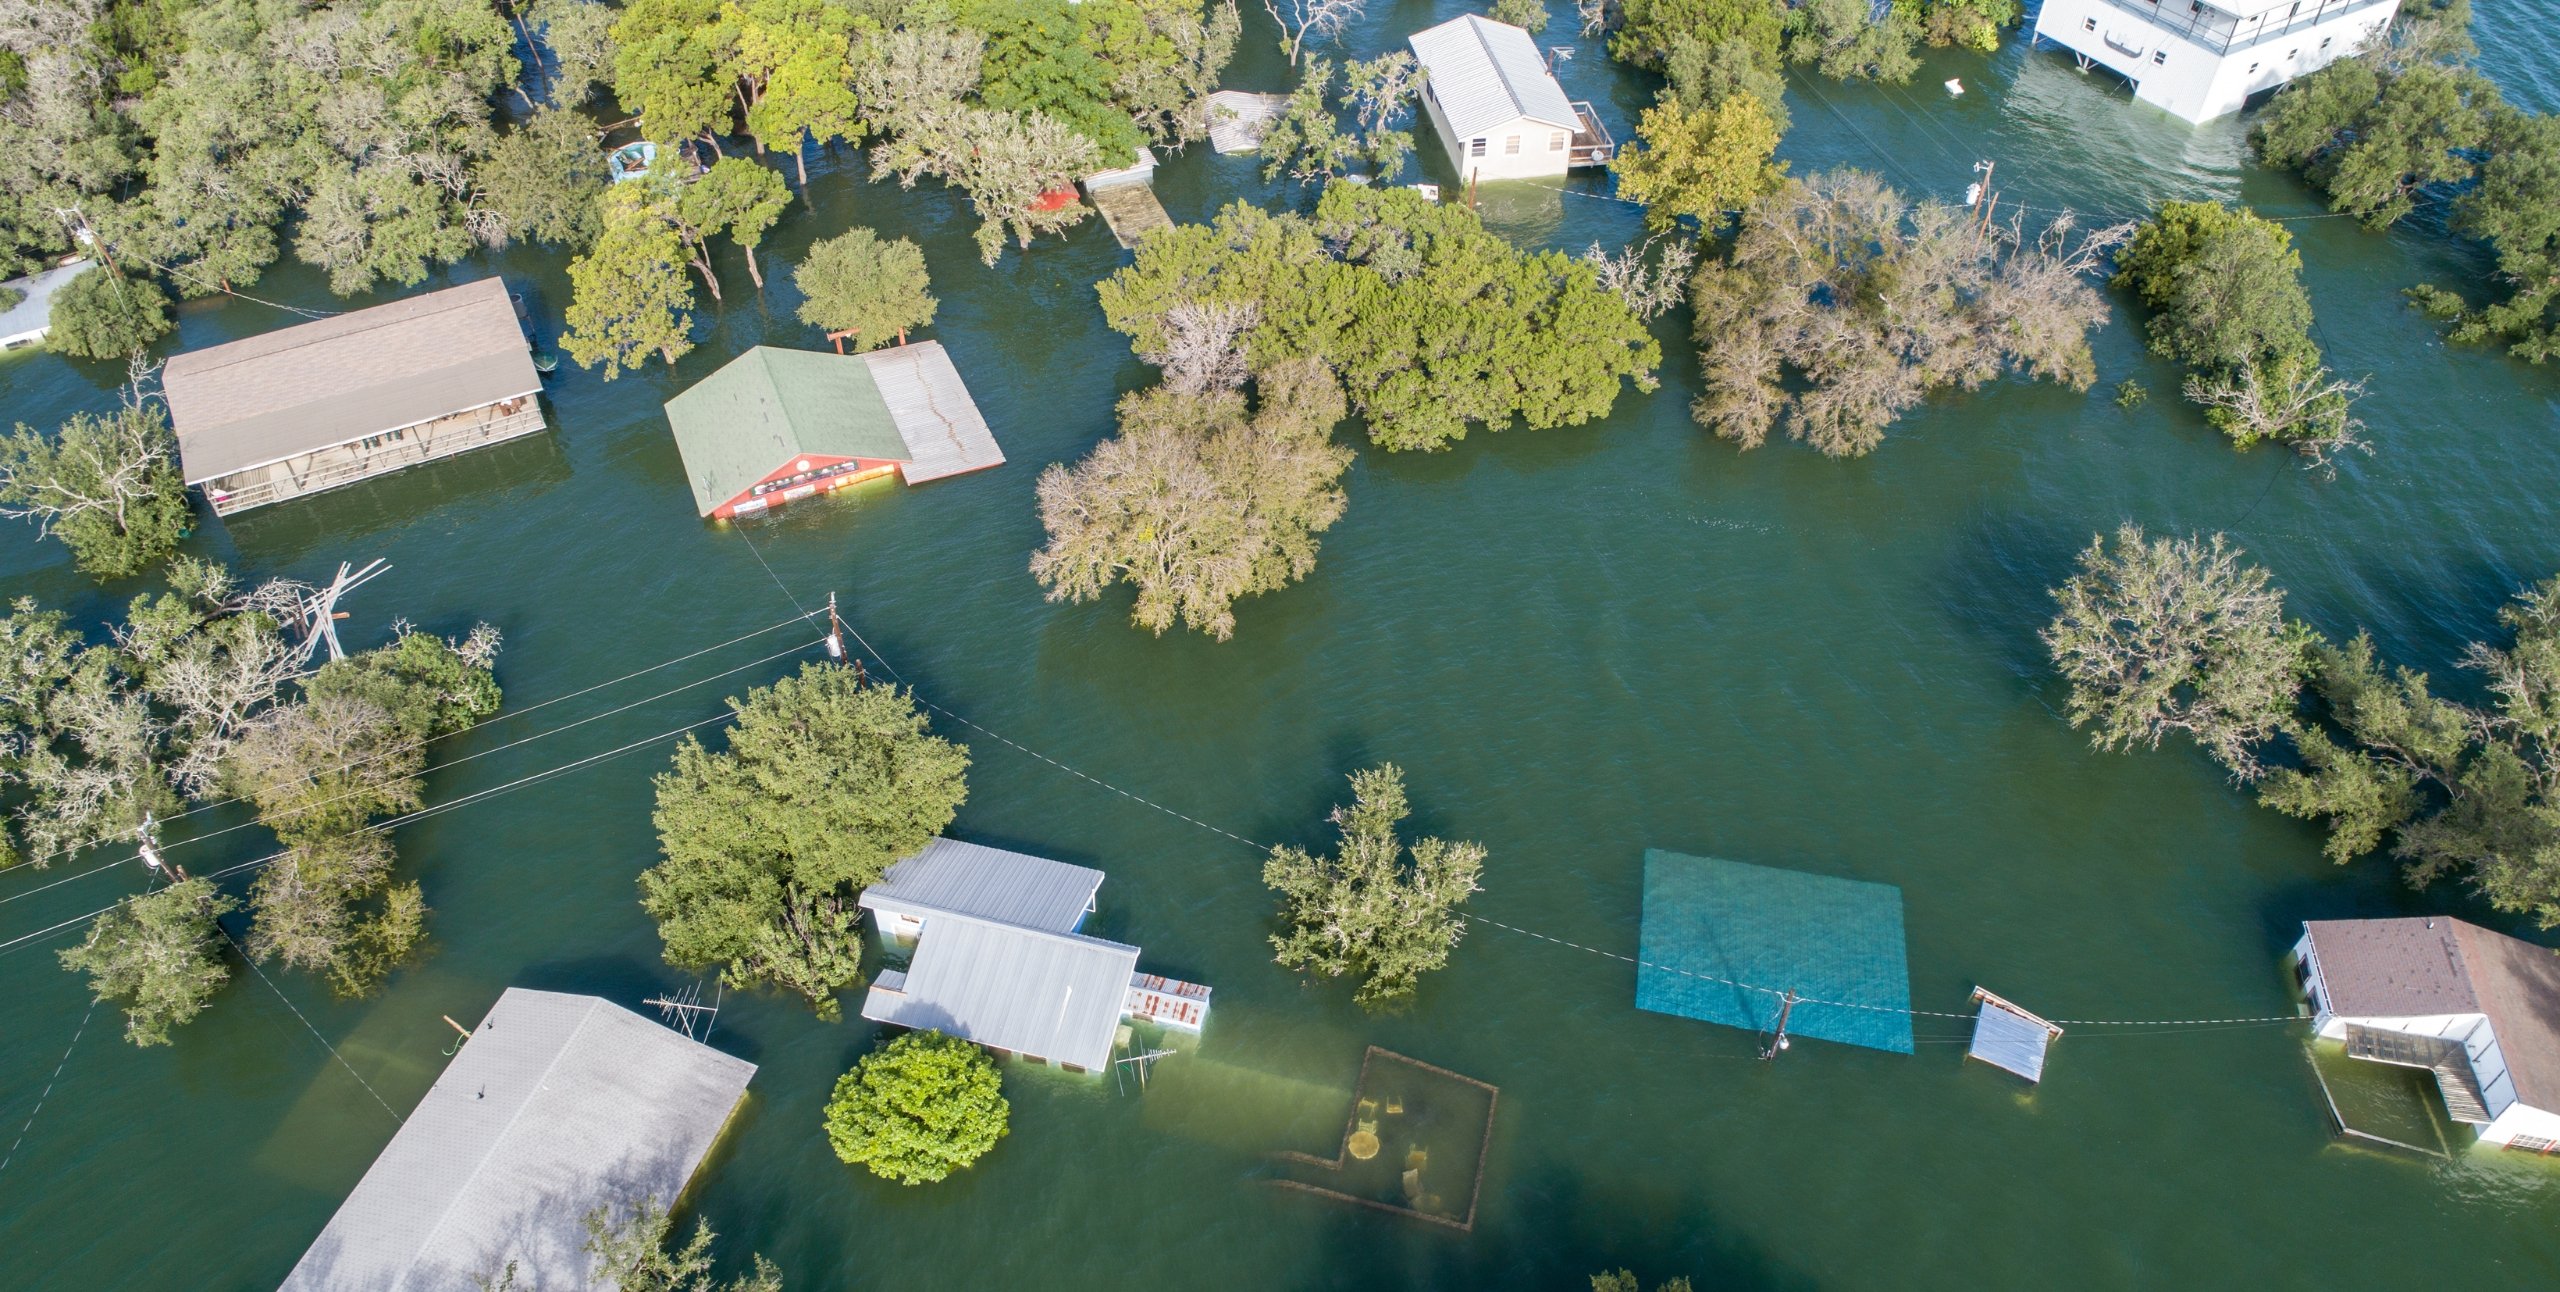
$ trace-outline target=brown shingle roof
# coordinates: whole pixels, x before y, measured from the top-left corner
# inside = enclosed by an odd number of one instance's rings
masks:
[[[237,471],[538,391],[539,381],[503,283],[494,277],[173,357],[163,379],[187,483],[202,483]]]
[[[2315,921],[2306,924],[2328,993],[2329,1011],[2349,1018],[2479,1013],[2488,1017],[2520,1099],[2533,1107],[2560,1110],[2560,953],[2449,917],[2413,917],[2399,919]]]

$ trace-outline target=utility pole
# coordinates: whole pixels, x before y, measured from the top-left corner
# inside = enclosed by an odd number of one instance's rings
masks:
[[[1764,1061],[1771,1061],[1790,1046],[1787,1027],[1792,1007],[1800,998],[1789,988],[1783,996],[1773,1039],[1762,1051],[1759,1057]]]
[[[1997,203],[1997,194],[1990,189],[1997,162],[1988,159],[1975,162],[1973,169],[1981,178],[1968,189],[1968,208],[1977,213],[1977,237],[1986,230]]]
[[[837,594],[830,591],[827,607],[829,631],[823,642],[830,658],[841,660],[844,656],[843,627],[838,612]]]
[[[94,229],[84,211],[77,206],[66,208],[55,208],[53,212],[67,223],[76,222],[76,227],[73,231],[74,241],[84,247],[95,247],[106,260],[112,273],[118,278],[122,277],[121,270],[110,247],[101,239],[96,236]]]
[[[154,835],[155,822],[152,814],[146,813],[144,820],[137,829],[140,857],[152,872],[172,876],[175,883],[187,882],[188,877],[182,869],[166,861],[158,849]]]

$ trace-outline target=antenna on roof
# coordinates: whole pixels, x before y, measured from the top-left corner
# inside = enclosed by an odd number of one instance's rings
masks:
[[[680,992],[649,998],[644,1003],[657,1007],[668,1026],[683,1033],[689,1039],[707,1042],[720,1006],[721,995],[716,992],[714,1002],[708,1005],[700,1002],[698,981],[689,985]],[[701,1026],[701,1034],[697,1037],[695,1030],[698,1021]],[[725,983],[719,991],[725,992]]]

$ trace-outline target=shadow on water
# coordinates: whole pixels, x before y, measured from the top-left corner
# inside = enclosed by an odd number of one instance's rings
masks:
[[[2024,511],[1985,513],[1954,536],[1950,557],[1938,575],[1938,600],[1949,620],[2033,690],[2040,690],[2051,674],[2051,664],[2038,634],[2052,616],[2051,590],[2067,579],[2090,536],[2080,524],[2049,514]]]

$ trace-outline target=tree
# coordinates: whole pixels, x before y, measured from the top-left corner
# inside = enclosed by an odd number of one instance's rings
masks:
[[[1758,101],[1774,129],[1783,135],[1792,120],[1784,102],[1784,71],[1774,46],[1764,51],[1743,39],[1727,39],[1713,44],[1686,33],[1673,37],[1663,65],[1665,95],[1693,114],[1717,106],[1733,95],[1748,95]]]
[[[2307,466],[2334,474],[2336,456],[2349,451],[2371,454],[2371,444],[2363,437],[2364,423],[2351,412],[2352,402],[2364,394],[2365,382],[2339,379],[2313,358],[2288,356],[2243,367],[2227,375],[2191,374],[2182,385],[2183,396],[2207,410],[2207,419],[2243,449],[2261,441],[2283,441],[2305,457]]]
[[[650,138],[667,145],[699,138],[718,152],[716,135],[729,126],[734,104],[729,45],[736,32],[720,20],[720,0],[636,0],[623,7],[611,30],[614,93],[623,106],[639,115]]]
[[[1132,621],[1160,635],[1176,621],[1225,641],[1234,633],[1233,601],[1302,579],[1314,568],[1318,535],[1340,517],[1347,504],[1338,480],[1354,455],[1328,437],[1347,410],[1339,388],[1321,366],[1302,359],[1263,376],[1261,408],[1248,418],[1243,393],[1228,389],[1187,392],[1162,387],[1130,394],[1120,404],[1120,433],[1071,469],[1053,463],[1037,483],[1048,545],[1033,557],[1031,569],[1051,599],[1078,602],[1099,597],[1112,583],[1127,582],[1137,590]]]
[[[55,292],[49,304],[47,347],[58,352],[87,359],[121,359],[141,353],[149,344],[172,330],[167,295],[154,280],[96,267],[75,276]]]
[[[1896,0],[1895,8],[1908,7],[1922,38],[1933,47],[1959,46],[1986,53],[1997,50],[2003,30],[2020,22],[2023,12],[2019,0]]]
[[[722,1283],[713,1283],[711,1247],[716,1237],[707,1221],[698,1221],[692,1237],[680,1247],[669,1245],[674,1226],[666,1209],[646,1198],[625,1210],[604,1203],[584,1215],[590,1286],[625,1292],[781,1292],[783,1285],[779,1270],[761,1254],[754,1255],[751,1273]]]
[[[1644,242],[1610,253],[1596,240],[1582,258],[1593,265],[1599,285],[1619,295],[1639,318],[1649,322],[1679,305],[1685,297],[1689,276],[1698,256],[1695,241],[1675,233],[1660,233],[1648,236]]]
[[[1316,359],[1332,369],[1354,408],[1368,419],[1372,441],[1391,449],[1439,449],[1463,436],[1470,425],[1574,426],[1606,414],[1626,380],[1650,390],[1660,348],[1624,301],[1599,285],[1593,266],[1557,252],[1523,253],[1485,229],[1464,206],[1432,204],[1410,190],[1329,185],[1311,218],[1232,205],[1208,224],[1181,226],[1149,236],[1135,260],[1098,288],[1106,317],[1140,355],[1167,353],[1175,308],[1252,302],[1260,319],[1242,341],[1254,369],[1292,359]]]
[[[825,1018],[837,1016],[832,994],[859,975],[860,936],[854,898],[899,859],[914,854],[948,825],[966,794],[967,748],[931,735],[909,693],[867,683],[848,666],[814,665],[730,704],[737,715],[726,751],[714,754],[690,737],[678,748],[672,769],[656,777],[656,824],[664,859],[641,876],[642,905],[657,921],[669,963],[693,969],[721,963],[732,985],[769,983],[802,993]]]
[[[1081,6],[1065,0],[958,0],[952,12],[961,27],[981,33],[985,42],[979,98],[983,107],[1027,118],[1036,114],[1053,120],[1091,143],[1102,168],[1131,165],[1144,137],[1129,113],[1112,103],[1112,70],[1085,40]]]
[[[1895,85],[1907,82],[1918,65],[1915,49],[1921,34],[1917,17],[1904,5],[1892,5],[1878,15],[1865,0],[1807,0],[1790,11],[1787,56],[1791,62],[1812,63],[1821,74],[1838,79],[1867,79]]]
[[[939,302],[929,292],[929,277],[922,251],[905,238],[881,240],[869,228],[855,227],[838,236],[815,243],[794,273],[794,282],[805,298],[798,311],[799,319],[832,335],[849,333],[854,351],[868,351],[932,322]]]
[[[1611,57],[1646,70],[1664,70],[1679,42],[1686,39],[1705,49],[1733,43],[1748,51],[1753,61],[1774,69],[1780,61],[1788,22],[1786,6],[1779,0],[1622,0],[1618,30],[1609,38]]]
[[[494,221],[490,226],[495,241],[525,239],[580,250],[593,243],[600,229],[599,199],[610,181],[607,166],[592,126],[573,109],[546,106],[535,111],[519,128],[499,136],[472,172],[476,192]],[[573,9],[601,9],[600,5],[575,3]]]
[[[1642,1284],[1630,1270],[1621,1269],[1613,1272],[1605,1272],[1591,1276],[1591,1292],[1642,1292]],[[1655,1292],[1691,1292],[1691,1281],[1684,1275],[1664,1281],[1656,1286]]]
[[[905,1033],[862,1059],[838,1081],[824,1114],[825,1132],[836,1155],[847,1164],[862,1165],[881,1178],[909,1186],[940,1181],[984,1156],[1008,1132],[1009,1110],[994,1063],[977,1045],[934,1031]]]
[[[611,80],[616,51],[611,31],[620,11],[598,0],[533,0],[524,12],[542,32],[542,42],[552,55],[551,101],[558,108],[575,108],[588,102],[596,88]]]
[[[709,239],[725,233],[741,247],[752,279],[760,290],[764,283],[755,255],[762,238],[790,203],[789,190],[777,174],[754,161],[742,158],[722,158],[675,196],[674,207],[677,228],[715,301],[722,299],[719,282],[710,262]]]
[[[1333,72],[1331,63],[1322,57],[1311,59],[1282,112],[1268,123],[1259,149],[1265,180],[1276,180],[1284,174],[1297,181],[1322,183],[1346,173],[1360,152],[1356,138],[1340,130],[1328,92]]]
[[[1746,203],[1778,189],[1784,181],[1785,165],[1771,161],[1780,133],[1758,97],[1734,93],[1712,107],[1692,112],[1670,97],[1644,112],[1634,146],[1619,152],[1610,164],[1623,197],[1646,205],[1646,226],[1657,232],[1669,229],[1682,217],[1695,220],[1703,233],[1714,234]]]
[[[1542,32],[1547,25],[1550,17],[1545,0],[1494,0],[1488,11],[1488,16],[1494,21],[1524,28],[1533,35]]]
[[[2138,526],[2126,524],[2110,544],[2094,538],[2071,578],[2053,592],[2059,611],[2041,636],[2070,689],[2067,711],[2073,726],[2092,728],[2092,746],[2111,751],[2156,746],[2167,732],[2185,732],[2240,780],[2255,780],[2264,770],[2255,748],[2287,724],[2306,672],[2307,634],[2284,620],[2281,592],[2271,587],[2267,570],[2250,564],[2218,534],[2209,539],[2148,539]]]
[[[76,414],[52,439],[23,424],[0,440],[0,516],[35,521],[40,536],[57,537],[70,548],[80,569],[101,581],[130,577],[171,555],[191,525],[191,508],[175,459],[175,441],[161,405],[137,398],[106,415]]]
[[[93,920],[82,944],[57,953],[65,968],[89,975],[95,1000],[115,1003],[126,1012],[126,1038],[137,1046],[168,1044],[172,1029],[194,1019],[229,978],[230,971],[221,954],[222,937],[214,921],[237,905],[205,879],[194,879],[127,900]]]
[[[1831,456],[1857,456],[1877,448],[1894,419],[1943,388],[1975,389],[2009,369],[2085,391],[2096,377],[2086,333],[2106,320],[2107,306],[2086,278],[2128,231],[2124,225],[2082,231],[2067,213],[2028,238],[2022,221],[1980,228],[1969,215],[1929,199],[1912,203],[1861,171],[1833,171],[1789,182],[1748,206],[1727,256],[1704,260],[1689,286],[1704,382],[1691,414],[1701,425],[1749,450],[1778,428]]]
[[[1362,980],[1355,998],[1364,1006],[1379,1006],[1412,997],[1420,975],[1442,967],[1466,930],[1458,908],[1479,886],[1485,852],[1481,844],[1425,838],[1403,847],[1395,829],[1409,812],[1400,768],[1387,764],[1352,773],[1353,803],[1335,808],[1328,819],[1339,828],[1341,841],[1335,856],[1323,857],[1286,845],[1274,848],[1264,868],[1263,881],[1280,896],[1284,932],[1271,938],[1279,965],[1328,977],[1357,976]]]
[[[602,367],[605,380],[639,367],[644,357],[654,351],[670,365],[690,348],[692,291],[683,274],[688,260],[672,209],[646,192],[647,184],[614,185],[601,198],[601,230],[593,247],[568,265],[574,295],[564,315],[563,347],[577,363]]]
[[[734,73],[741,82],[757,86],[743,119],[761,150],[768,141],[789,140],[801,185],[807,187],[806,144],[859,139],[861,134],[851,55],[856,19],[852,8],[829,0],[728,0],[723,9],[723,20],[736,30]]]
[[[1336,37],[1365,12],[1367,0],[1263,0],[1264,7],[1280,30],[1285,51],[1294,66],[1310,40],[1329,40]]]
[[[2421,62],[2396,72],[2379,60],[2366,56],[2336,61],[2278,93],[2251,137],[2264,161],[2297,171],[2328,194],[2332,209],[2352,214],[2374,229],[2388,226],[2414,210],[2414,194],[2424,185],[2457,183],[2474,173],[2473,153],[2487,140],[2489,116],[2498,103],[2495,87],[2470,68]]]
[[[2455,231],[2491,243],[2497,250],[2496,280],[2509,295],[2474,311],[2458,297],[2433,286],[2411,289],[2412,298],[2438,316],[2457,320],[2451,338],[2466,342],[2504,341],[2515,356],[2538,364],[2560,353],[2560,119],[2509,109],[2492,114],[2487,158],[2480,166],[2478,184],[2454,202]]]

